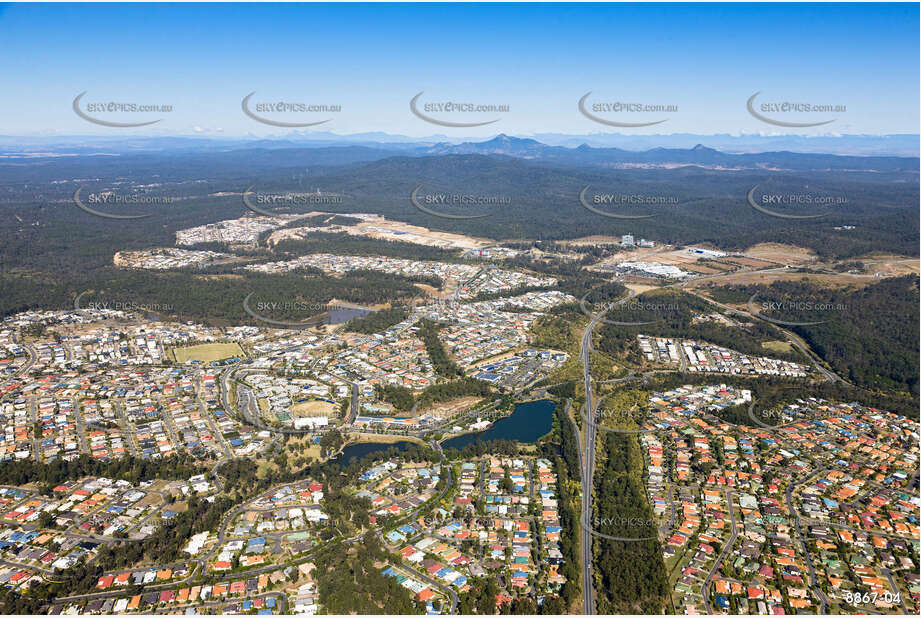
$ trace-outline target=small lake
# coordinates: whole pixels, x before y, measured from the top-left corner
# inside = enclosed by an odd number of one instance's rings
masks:
[[[349,307],[334,306],[328,310],[328,314],[327,323],[335,325],[344,323],[354,318],[364,317],[373,312],[371,309],[364,309]]]
[[[481,432],[464,434],[442,443],[442,448],[454,448],[459,449],[478,440],[486,441],[493,440],[513,440],[524,443],[533,443],[552,430],[553,414],[556,404],[550,400],[539,400],[516,404],[511,415],[498,420],[488,429]]]
[[[392,447],[396,447],[400,452],[404,451],[411,442],[407,441],[400,441],[392,443],[366,442],[347,445],[335,460],[344,467],[355,461],[360,460],[369,454],[381,451],[385,451]]]

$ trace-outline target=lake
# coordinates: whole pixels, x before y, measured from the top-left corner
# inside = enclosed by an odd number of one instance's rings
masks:
[[[379,451],[384,451],[392,447],[396,447],[400,452],[404,451],[411,442],[407,441],[400,441],[392,443],[366,442],[352,444],[345,447],[336,460],[344,467],[349,465],[352,461],[359,460],[372,453]]]
[[[498,420],[488,429],[481,432],[464,434],[442,443],[443,448],[454,448],[459,449],[478,440],[486,441],[493,440],[513,440],[524,443],[533,443],[552,430],[553,414],[556,404],[550,400],[539,400],[516,404],[511,415]]]

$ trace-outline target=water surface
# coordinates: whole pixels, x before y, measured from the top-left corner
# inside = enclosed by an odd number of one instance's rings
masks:
[[[466,434],[450,439],[442,444],[443,448],[454,448],[459,449],[478,440],[486,441],[493,440],[512,440],[524,443],[533,443],[552,430],[553,414],[556,404],[551,400],[538,400],[516,404],[511,415],[498,420],[488,429],[480,432]]]

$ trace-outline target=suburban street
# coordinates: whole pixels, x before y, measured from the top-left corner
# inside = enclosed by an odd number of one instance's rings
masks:
[[[731,534],[729,540],[724,544],[718,557],[711,568],[704,582],[702,589],[702,594],[708,615],[714,613],[710,602],[710,583],[726,556],[731,550],[736,540],[738,534],[737,525],[733,504],[734,492],[730,491],[726,493],[727,507],[729,511],[731,526]]]

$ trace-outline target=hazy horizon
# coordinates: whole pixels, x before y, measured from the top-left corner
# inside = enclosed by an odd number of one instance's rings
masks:
[[[781,150],[795,152],[839,155],[919,157],[919,134],[906,133],[879,135],[813,135],[705,134],[683,133],[637,135],[606,133],[567,134],[563,133],[509,134],[501,132],[485,136],[453,136],[438,134],[417,137],[381,132],[342,134],[327,131],[307,132],[290,131],[274,135],[183,135],[169,134],[125,135],[116,133],[108,135],[87,134],[59,135],[0,135],[0,147],[15,152],[19,149],[29,151],[39,148],[71,148],[96,144],[116,147],[130,145],[157,144],[173,141],[187,145],[230,144],[244,148],[249,144],[306,147],[354,146],[358,145],[387,147],[396,149],[442,144],[481,144],[505,136],[513,139],[532,140],[548,146],[574,148],[584,145],[594,148],[614,148],[627,151],[643,152],[657,148],[686,149],[699,145],[729,153],[755,153]]]

